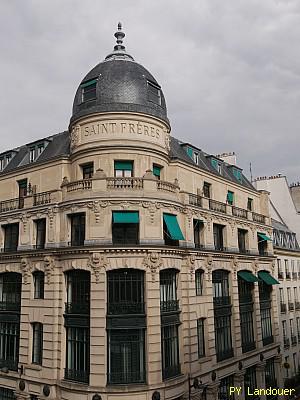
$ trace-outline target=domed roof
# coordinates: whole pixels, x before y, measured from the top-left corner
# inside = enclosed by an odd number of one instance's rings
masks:
[[[117,42],[112,53],[107,56],[104,61],[95,66],[84,78],[78,88],[74,99],[72,116],[70,122],[72,123],[79,118],[91,114],[101,112],[129,112],[142,113],[157,117],[165,121],[169,124],[164,96],[160,86],[152,75],[141,65],[135,62],[132,56],[127,53],[123,44],[123,39],[125,35],[122,31],[121,23],[118,23],[118,30],[115,34]]]

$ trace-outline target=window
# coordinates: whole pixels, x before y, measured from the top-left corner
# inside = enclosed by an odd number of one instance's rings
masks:
[[[253,393],[255,389],[257,389],[256,369],[256,368],[254,365],[253,367],[247,368],[245,372],[244,379],[244,387],[245,399],[248,400],[254,400],[252,399],[258,400],[259,398],[259,396],[248,395],[248,387],[250,393]]]
[[[44,299],[44,272],[40,271],[36,271],[34,272],[33,273],[34,291],[34,299]]]
[[[204,182],[203,187],[203,196],[207,198],[210,198],[211,196],[211,184],[207,183],[209,182]]]
[[[225,250],[223,244],[223,232],[224,226],[222,225],[217,224],[213,224],[213,230],[214,244],[215,250],[219,251],[223,251]]]
[[[297,354],[295,353],[293,353],[293,372],[295,376],[297,373]]]
[[[46,219],[39,219],[34,221],[35,222],[36,232],[36,248],[39,249],[44,249],[45,247],[46,229]]]
[[[161,92],[160,88],[157,84],[153,82],[147,81],[148,100],[158,105],[161,105]]]
[[[259,298],[260,306],[261,320],[262,336],[263,346],[268,344],[273,343],[272,327],[271,310],[271,300],[272,286],[267,284],[263,281],[259,279]]]
[[[108,337],[109,356],[108,367],[108,380],[110,384],[145,383],[145,338],[144,329],[119,329],[117,330],[110,330]]]
[[[14,394],[14,391],[11,389],[0,387],[0,398],[3,400],[15,400],[16,398]]]
[[[86,102],[88,101],[95,100],[96,98],[96,89],[97,79],[92,79],[81,84],[82,92],[82,102]]]
[[[239,252],[241,253],[245,253],[247,252],[246,247],[247,230],[239,229],[238,230],[238,244]]]
[[[92,178],[94,171],[94,167],[93,163],[89,163],[81,166],[82,170],[83,179],[88,179]]]
[[[268,388],[268,387],[275,388],[277,387],[277,382],[276,380],[274,360],[273,358],[266,360],[265,371],[265,387]],[[272,397],[270,396],[266,396],[267,399]]]
[[[286,279],[290,279],[291,275],[290,276],[289,265],[289,260],[287,259],[283,261],[285,261],[285,271]]]
[[[233,387],[234,385],[234,375],[230,375],[220,380],[220,382],[218,394],[218,400],[234,400],[234,394],[229,394],[230,392],[230,387]]]
[[[19,193],[19,203],[18,207],[21,208],[25,207],[24,206],[24,197],[28,196],[27,195],[27,179],[23,179],[23,180],[18,181]]]
[[[205,322],[205,318],[201,318],[197,320],[197,329],[198,347],[198,358],[204,357],[205,355],[205,330],[204,326]]]
[[[115,161],[114,164],[114,171],[115,177],[132,177],[133,175],[133,161]]]
[[[90,303],[90,272],[81,270],[77,270],[75,271],[70,271],[66,273],[67,302],[66,305],[66,313],[70,314],[74,314],[89,315]]]
[[[5,158],[6,158],[6,165],[8,165],[12,158],[12,154],[10,153],[8,154],[7,154]]]
[[[19,226],[18,222],[13,224],[9,224],[4,226],[4,237],[5,235],[4,244],[4,251],[7,252],[15,252],[17,251],[19,236]]]
[[[85,214],[83,213],[76,213],[78,214],[74,214],[70,215],[71,221],[71,246],[82,246],[84,245],[85,237]]]
[[[0,170],[1,172],[4,168],[5,163],[4,162],[4,158],[0,158]]]
[[[89,329],[81,327],[68,326],[66,329],[67,335],[66,363],[65,374],[65,379],[81,382],[88,383],[89,377]]]
[[[29,153],[29,161],[31,162],[35,161],[36,155],[35,151],[35,147],[31,147]]]
[[[30,163],[33,162],[38,159],[39,156],[41,155],[45,148],[46,147],[44,142],[31,146],[29,149],[29,161]]]
[[[239,303],[240,319],[241,335],[242,349],[243,353],[250,351],[255,349],[254,329],[253,324],[253,294],[254,284],[251,282],[249,282],[242,278],[241,277],[242,272],[238,272],[238,283]]]
[[[234,201],[234,192],[230,191],[229,191],[227,193],[227,202],[229,205],[233,205]]]
[[[179,349],[178,325],[172,325],[168,326],[162,326],[162,372],[164,380],[178,375],[180,374]]]
[[[160,272],[160,308],[161,312],[173,312],[179,310],[179,304],[177,298],[177,276],[178,272],[174,269],[166,269],[161,271]]]
[[[241,182],[242,180],[242,174],[241,170],[237,169],[238,168],[233,168],[233,174],[235,177],[235,178]]]
[[[300,340],[300,317],[297,317],[296,320],[297,331],[298,341]]]
[[[196,219],[194,219],[193,222],[193,226],[194,240],[195,248],[202,248],[204,247],[203,242],[204,236],[204,225],[203,221]]]
[[[112,240],[114,245],[135,245],[139,243],[139,213],[134,211],[135,212],[117,211],[113,211],[112,216]]]
[[[32,352],[32,363],[40,365],[42,365],[43,351],[43,325],[40,323],[33,323],[32,326],[33,337]]]
[[[163,233],[165,245],[175,246],[179,246],[179,240],[184,240],[184,237],[181,230],[177,220],[177,216],[171,214],[163,213]]]
[[[281,259],[277,259],[277,263],[278,277],[279,279],[283,279],[283,273],[281,265]]]
[[[263,239],[260,235],[259,233],[257,236],[258,245],[258,249],[259,255],[263,255],[261,256],[267,255],[267,240]]]
[[[285,320],[283,321],[282,322],[282,328],[283,336],[284,348],[285,348],[289,347],[290,343],[289,345],[289,338],[287,336],[287,325]]]
[[[157,178],[159,181],[161,177],[161,173],[162,167],[156,164],[153,164],[153,175],[157,177]]]
[[[199,154],[196,152],[194,152],[193,155],[193,160],[198,166],[199,160]]]
[[[211,158],[211,164],[214,169],[218,171],[217,172],[221,174],[222,172],[221,162],[220,162],[217,160],[213,158]]]
[[[231,300],[229,294],[229,275],[228,271],[222,270],[215,270],[212,274],[213,293],[214,311],[215,337],[216,351],[217,361],[220,361],[229,358],[233,356],[232,340],[231,327]]]
[[[195,273],[195,279],[196,295],[203,295],[204,279],[204,271],[200,269],[197,269]]]

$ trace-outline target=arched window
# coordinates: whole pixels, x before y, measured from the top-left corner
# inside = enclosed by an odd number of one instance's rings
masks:
[[[204,271],[201,269],[197,269],[195,273],[195,281],[196,295],[200,296],[203,295],[204,285]]]

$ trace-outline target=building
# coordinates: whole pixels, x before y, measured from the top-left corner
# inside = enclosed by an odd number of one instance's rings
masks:
[[[229,386],[260,388],[282,385],[278,313],[273,274],[275,270],[268,196],[265,191],[257,191],[234,163],[233,155],[214,156],[170,136],[170,125],[162,89],[153,76],[127,53],[123,44],[124,34],[119,24],[114,51],[84,77],[76,92],[69,130],[0,154],[1,201],[0,206],[1,241],[0,268],[0,398],[5,399],[20,399],[107,400],[139,400],[228,399]]]

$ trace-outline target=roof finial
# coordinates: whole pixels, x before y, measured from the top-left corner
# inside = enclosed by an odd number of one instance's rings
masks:
[[[118,30],[114,35],[116,38],[117,45],[114,46],[114,50],[125,50],[125,46],[123,44],[123,38],[125,37],[125,33],[123,32],[122,31],[122,25],[120,21],[118,24]]]

